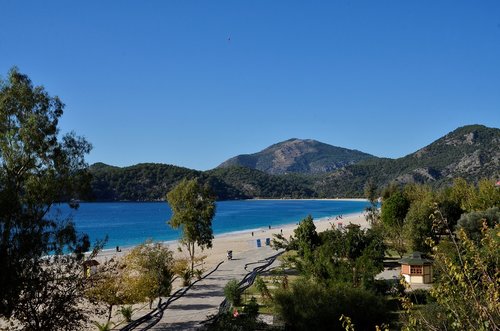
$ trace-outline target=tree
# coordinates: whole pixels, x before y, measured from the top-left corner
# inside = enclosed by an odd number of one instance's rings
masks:
[[[299,256],[304,257],[310,255],[312,252],[318,245],[320,241],[314,223],[312,216],[308,215],[306,218],[301,221],[298,226],[294,231],[295,238],[296,244],[298,251]]]
[[[377,190],[378,192],[377,186],[374,181],[370,178],[365,184],[364,189],[364,194],[366,199],[370,202],[370,206],[366,208],[366,220],[372,225],[377,223],[379,219],[380,215],[379,214],[378,203]]]
[[[112,316],[112,311],[114,306],[130,303],[137,301],[136,292],[130,289],[125,282],[124,265],[112,259],[100,266],[97,272],[90,277],[90,285],[86,291],[86,297],[92,302],[96,304],[103,304],[107,313],[107,325],[110,321]]]
[[[238,281],[236,279],[232,279],[225,285],[224,290],[224,294],[226,298],[232,305],[233,306],[239,306],[241,303],[241,290],[240,290]]]
[[[350,283],[351,286],[357,286],[362,285],[366,287],[373,282],[374,276],[383,270],[383,261],[385,250],[385,246],[381,237],[374,231],[370,229],[362,231],[358,225],[350,225],[346,227],[346,231],[342,231],[334,229],[322,232],[321,237],[322,244],[316,250],[311,262],[312,265],[305,269],[311,270],[316,280],[325,283]]]
[[[475,241],[469,238],[464,228],[459,228],[455,235],[451,233],[437,244],[431,242],[435,258],[434,265],[436,272],[436,281],[430,292],[432,297],[436,300],[438,306],[436,310],[444,312],[439,320],[428,319],[425,315],[418,311],[412,312],[411,305],[407,305],[407,312],[409,316],[408,329],[438,330],[443,328],[434,326],[438,323],[447,326],[453,330],[498,330],[500,326],[500,302],[499,298],[500,288],[499,270],[500,248],[500,223],[490,228],[485,221],[481,229],[480,240]],[[447,223],[438,210],[435,215],[435,221]],[[446,321],[442,320],[445,315]]]
[[[181,242],[187,247],[191,263],[191,276],[194,272],[195,250],[196,245],[202,249],[211,248],[213,236],[212,225],[212,220],[215,214],[215,198],[208,187],[199,185],[196,179],[188,180],[184,179],[166,195],[167,201],[171,208],[173,214],[168,223],[173,229],[181,228],[182,232],[182,237]]]
[[[403,230],[408,246],[413,251],[418,251],[426,253],[430,252],[430,246],[426,244],[426,238],[435,238],[433,227],[433,222],[430,217],[433,213],[434,209],[433,196],[430,194],[413,201],[408,211],[404,225]]]
[[[0,275],[0,317],[18,319],[29,330],[43,329],[45,325],[52,325],[54,329],[75,329],[86,323],[86,317],[75,308],[79,303],[78,297],[81,288],[73,283],[81,281],[75,276],[80,269],[79,263],[83,257],[82,253],[90,247],[87,235],[78,235],[71,220],[57,218],[49,212],[54,203],[81,198],[81,194],[89,188],[89,175],[83,156],[92,149],[88,142],[72,133],[60,136],[58,122],[63,113],[64,105],[59,98],[49,96],[43,87],[34,87],[30,79],[13,67],[5,81],[0,81],[0,264],[2,268]],[[72,296],[59,295],[58,288],[68,286],[74,289]],[[36,305],[40,293],[44,293],[47,300],[54,300],[48,305]],[[48,268],[45,256],[53,253],[53,260],[58,263]],[[69,207],[77,208],[79,204],[72,202]],[[63,253],[68,254],[66,258],[60,258]]]
[[[172,288],[172,281],[174,273],[173,268],[174,261],[171,250],[159,243],[152,243],[148,242],[134,248],[125,258],[128,277],[129,288],[133,289],[137,292],[137,296],[147,298],[151,309],[153,300],[162,296],[169,296]]]
[[[79,261],[70,256],[58,255],[40,262],[40,267],[32,270],[26,277],[32,285],[23,290],[22,295],[19,299],[11,319],[20,323],[20,329],[27,330],[73,330],[85,325],[86,318],[93,310],[84,299],[85,282],[82,278],[82,270]],[[64,315],[59,311],[60,307],[65,311]],[[12,330],[16,329],[12,325]]]
[[[469,239],[479,242],[482,238],[482,233],[483,223],[490,227],[494,227],[495,225],[500,223],[500,210],[497,206],[483,211],[479,211],[467,213],[462,215],[457,224],[457,229],[463,229]]]
[[[406,250],[403,231],[404,221],[410,205],[410,203],[401,191],[397,191],[383,201],[381,212],[381,220],[386,233],[392,242],[392,246],[398,253],[402,257]]]

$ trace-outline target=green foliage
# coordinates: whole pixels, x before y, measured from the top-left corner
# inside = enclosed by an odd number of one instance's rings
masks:
[[[408,313],[407,330],[426,330],[430,329],[443,330],[497,330],[500,325],[500,287],[499,272],[500,246],[500,226],[497,222],[494,227],[490,227],[484,222],[480,233],[480,237],[473,241],[461,227],[455,235],[451,233],[437,244],[431,241],[434,253],[435,283],[430,292],[432,297],[437,302],[428,304],[413,310],[411,302],[403,300]],[[446,221],[437,209],[435,216],[435,223],[443,223],[446,227]]]
[[[151,307],[154,299],[164,296],[169,296],[172,288],[172,281],[174,273],[173,266],[174,263],[172,253],[167,246],[157,243],[148,242],[135,247],[125,258],[126,263],[127,291],[135,291],[135,297],[138,298],[148,299]]]
[[[431,292],[439,304],[446,308],[451,314],[450,319],[454,328],[459,329],[478,329],[482,330],[493,329],[500,327],[500,284],[498,271],[500,259],[500,225],[498,224],[493,228],[489,228],[485,225],[482,231],[482,238],[479,244],[470,239],[464,231],[460,229],[457,234],[458,241],[453,240],[453,245],[456,245],[456,250],[441,250],[440,246],[436,246],[435,257],[435,265],[439,270],[439,277]]]
[[[174,273],[179,276],[180,276],[183,282],[183,286],[189,286],[193,275],[192,275],[190,267],[189,262],[187,259],[176,259],[174,263]]]
[[[237,317],[233,316],[232,312],[226,312],[221,315],[211,324],[206,326],[206,331],[246,331],[265,330],[269,327],[265,323],[260,321],[252,314],[241,314]]]
[[[83,258],[82,253],[90,248],[88,236],[77,234],[74,224],[69,218],[57,218],[47,212],[55,202],[85,197],[89,181],[84,155],[92,149],[88,142],[72,133],[64,135],[59,132],[58,124],[65,106],[59,98],[50,96],[42,87],[33,85],[29,78],[13,67],[6,80],[0,80],[0,264],[2,268],[0,275],[0,317],[13,320],[19,327],[36,330],[47,329],[77,329],[87,324],[86,314],[77,308],[82,302],[82,281],[76,276],[81,269],[79,265]],[[50,265],[45,256],[53,252],[54,265]],[[77,203],[70,203],[70,208],[78,208]],[[61,292],[63,287],[68,287],[68,293]],[[63,253],[69,254],[63,258]]]
[[[403,229],[406,215],[410,206],[410,202],[402,192],[397,191],[383,201],[381,209],[381,219],[383,227],[387,236],[391,242],[391,247],[398,252],[401,258],[406,252],[405,238]]]
[[[106,165],[102,163],[96,163],[89,168],[93,175],[92,182],[93,198],[99,201],[158,201],[164,199],[164,192],[172,189],[183,179],[198,179],[199,182],[212,188],[218,200],[224,200],[245,199],[254,197],[271,198],[306,198],[317,197],[311,185],[315,177],[296,174],[273,176],[257,170],[239,167],[219,168],[204,172],[184,168],[171,165],[147,163],[122,168]]]
[[[302,220],[294,231],[296,245],[299,256],[303,257],[312,253],[319,243],[319,237],[316,230],[312,216],[308,215],[305,219]]]
[[[264,300],[271,300],[272,298],[272,296],[269,290],[269,289],[263,279],[259,276],[255,278],[255,283],[254,283],[256,288],[259,292],[261,296]]]
[[[93,322],[93,324],[97,327],[99,331],[110,331],[112,328],[112,323],[108,321],[109,322],[103,323]]]
[[[164,198],[165,192],[169,191],[184,178],[191,179],[199,177],[201,172],[171,165],[148,163],[139,164],[132,166],[123,168],[106,165],[102,163],[96,163],[89,168],[92,173],[92,184],[93,198],[99,201],[158,201]]]
[[[364,197],[370,202],[370,206],[366,208],[366,219],[371,225],[378,223],[380,217],[379,213],[378,204],[378,190],[377,186],[374,181],[370,178],[365,184],[364,191]]]
[[[481,211],[467,213],[462,215],[458,222],[457,227],[458,229],[462,229],[466,233],[467,237],[477,242],[480,242],[482,235],[483,222],[489,227],[494,227],[495,225],[500,223],[500,210],[498,207],[494,207]]]
[[[241,292],[239,288],[239,284],[237,280],[236,279],[232,279],[225,285],[224,290],[224,294],[226,298],[232,305],[233,306],[239,306],[241,303]]]
[[[241,167],[225,167],[211,170],[206,173],[209,179],[218,183],[218,186],[213,187],[219,199],[263,198],[310,198],[318,196],[312,186],[316,178],[315,176],[297,174],[275,175],[270,175],[258,170]]]
[[[349,316],[356,327],[361,330],[374,329],[375,325],[380,324],[387,321],[387,307],[383,297],[378,296],[367,290],[346,285],[336,284],[326,288],[312,281],[302,280],[293,283],[290,290],[278,290],[275,294],[275,302],[278,313],[285,323],[287,330],[338,330],[342,328],[340,320],[341,315]]]
[[[462,210],[468,212],[485,210],[492,207],[500,207],[500,191],[495,186],[495,181],[482,178],[476,186],[471,183],[469,184],[464,178],[459,178],[454,181],[450,194],[451,200],[458,202]]]
[[[405,195],[401,192],[396,192],[390,196],[390,197],[383,201],[381,213],[381,219],[384,225],[388,227],[397,229],[402,228],[407,213],[410,205],[410,202]]]
[[[342,231],[334,229],[322,232],[320,235],[321,239],[321,244],[316,250],[313,255],[304,268],[306,274],[311,273],[315,279],[323,283],[338,282],[344,282],[349,283],[353,286],[359,286],[370,287],[373,282],[374,276],[383,270],[383,260],[386,247],[382,239],[377,232],[370,229],[366,230],[361,230],[359,226],[351,225],[346,227],[346,231]]]
[[[434,238],[433,225],[433,220],[429,217],[433,214],[434,208],[434,198],[430,193],[425,196],[421,197],[412,201],[405,219],[405,222],[403,226],[403,231],[408,247],[410,251],[418,251],[426,253],[430,252],[430,246],[426,242],[426,238]]]
[[[132,320],[133,308],[130,304],[129,306],[122,306],[119,310],[120,314],[123,316],[126,322],[131,322]]]
[[[194,271],[195,251],[195,245],[203,249],[212,247],[213,232],[212,229],[212,220],[215,214],[215,198],[208,187],[202,186],[195,180],[182,180],[178,185],[167,194],[167,200],[172,210],[172,216],[168,223],[174,229],[181,228],[182,232],[181,242],[185,245],[188,250],[191,261],[191,275]]]
[[[98,271],[89,278],[90,283],[85,293],[87,298],[93,303],[103,305],[107,312],[107,322],[109,322],[112,316],[112,309],[116,306],[134,302],[138,299],[135,295],[136,291],[129,289],[126,282],[126,278],[124,272],[124,265],[121,264],[114,260],[110,260],[98,267]]]
[[[242,311],[250,317],[256,318],[258,315],[259,310],[259,306],[256,298],[252,296],[249,302],[244,306],[244,311]]]

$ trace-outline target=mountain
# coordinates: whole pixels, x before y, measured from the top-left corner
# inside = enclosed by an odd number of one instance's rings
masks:
[[[198,178],[201,183],[209,185],[216,195],[218,200],[224,200],[247,199],[256,197],[277,198],[307,198],[315,196],[314,192],[309,188],[312,184],[307,177],[281,176],[273,176],[254,169],[239,167],[224,168],[203,172],[165,164],[144,163],[128,167],[116,167],[100,163],[96,163],[89,167],[92,177],[91,185],[92,189],[92,199],[99,201],[157,201],[164,200],[166,193],[172,189],[176,184],[184,178]]]
[[[419,183],[426,183],[436,186],[441,186],[451,182],[453,178],[462,177],[470,181],[474,182],[481,178],[490,178],[500,176],[500,129],[487,127],[480,125],[470,125],[456,129],[427,146],[413,153],[401,158],[393,159],[375,159],[367,160],[351,165],[328,174],[315,184],[314,190],[321,196],[335,196],[362,192],[364,184],[371,177],[381,188],[391,182],[404,183],[414,182]]]
[[[225,162],[220,166],[210,171],[198,171],[171,165],[147,163],[126,167],[113,167],[99,162],[89,167],[93,177],[91,185],[95,199],[101,201],[145,201],[164,200],[165,194],[183,178],[196,178],[212,187],[219,200],[227,200],[251,198],[299,198],[362,197],[365,183],[371,178],[381,188],[392,182],[401,183],[427,183],[433,186],[441,186],[449,184],[454,178],[462,177],[474,183],[481,178],[500,178],[500,129],[476,125],[471,125],[459,128],[413,153],[401,158],[394,159],[370,157],[370,155],[324,144],[316,141],[292,139],[272,146],[259,153],[236,157]],[[331,154],[322,151],[345,151],[346,155],[359,155],[362,159],[357,161],[352,157],[339,157],[337,152],[336,160]],[[249,162],[243,167],[240,160]],[[348,162],[345,166],[339,167],[343,162]],[[325,173],[331,166],[334,170]]]
[[[273,145],[257,153],[239,155],[228,160],[219,165],[218,168],[224,168],[233,166],[237,166],[260,170],[266,173],[271,174],[304,173],[313,174],[324,173],[350,165],[369,158],[374,158],[374,156],[358,151],[334,146],[309,139],[304,140],[294,138]]]
[[[165,164],[145,163],[127,167],[118,167],[107,165],[103,163],[92,164],[89,169],[92,175],[91,185],[94,199],[100,201],[151,201],[163,199],[168,191],[179,181],[183,178],[198,178],[203,172]]]

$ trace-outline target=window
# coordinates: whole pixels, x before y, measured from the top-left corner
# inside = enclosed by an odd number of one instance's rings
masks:
[[[423,273],[423,266],[411,266],[410,269],[410,274],[415,275],[422,275]]]

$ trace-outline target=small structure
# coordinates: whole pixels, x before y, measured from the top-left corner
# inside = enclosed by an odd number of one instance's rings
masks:
[[[398,261],[401,265],[401,273],[407,283],[412,284],[427,284],[432,283],[433,276],[433,272],[432,267],[433,261],[422,257],[422,253],[416,251],[409,256],[402,259]]]
[[[97,267],[99,264],[99,262],[95,260],[91,259],[93,260],[87,260],[82,263],[83,268],[84,270],[84,274],[86,277],[90,277],[91,275],[97,271]]]

